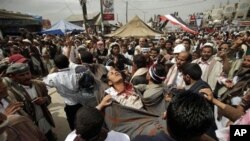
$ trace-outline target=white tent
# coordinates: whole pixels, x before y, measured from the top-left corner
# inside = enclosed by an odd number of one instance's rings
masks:
[[[78,26],[63,20],[60,21],[55,24],[49,29],[42,31],[42,33],[47,34],[54,34],[63,35],[68,32],[77,31],[82,31],[84,30],[83,27]]]

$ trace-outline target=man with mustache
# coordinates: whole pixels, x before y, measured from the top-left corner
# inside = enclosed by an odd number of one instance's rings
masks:
[[[51,129],[55,126],[52,116],[47,107],[51,102],[51,98],[48,94],[48,91],[45,84],[42,82],[37,80],[33,80],[31,79],[32,77],[28,64],[18,63],[14,63],[9,66],[6,72],[8,76],[8,78],[4,78],[4,82],[9,88],[9,89],[13,94],[18,102],[22,102],[23,104],[23,110],[28,114],[31,119],[39,128],[45,135],[49,141],[53,141],[56,140],[53,133]]]
[[[201,58],[195,60],[191,63],[195,63],[199,64],[200,67],[202,71],[202,75],[201,77],[203,81],[207,82],[210,86],[212,90],[214,90],[217,83],[218,77],[219,79],[221,72],[222,74],[223,68],[223,64],[221,62],[217,61],[213,55],[213,46],[215,46],[211,43],[206,43],[201,49]]]

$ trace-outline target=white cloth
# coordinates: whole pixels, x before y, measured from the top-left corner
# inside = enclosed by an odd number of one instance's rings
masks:
[[[183,79],[183,75],[178,69],[177,65],[175,63],[169,70],[165,80],[164,83],[167,85],[176,85],[176,88],[182,89],[186,87],[184,86],[186,86],[184,81]]]
[[[39,129],[44,133],[46,133],[52,128],[51,126],[44,116],[42,109],[40,105],[33,104],[35,109],[36,119],[37,120]],[[34,99],[38,97],[36,90],[33,84],[32,87],[27,86],[23,86],[22,84],[22,86],[26,91],[29,95],[31,99]]]
[[[1,113],[4,113],[6,108],[7,108],[9,104],[5,99],[1,99],[0,110]]]
[[[178,71],[177,76],[175,82],[176,86],[178,87],[176,88],[184,88],[185,87],[185,83],[183,79],[183,75],[182,72]]]
[[[3,58],[4,60],[4,57],[2,49],[0,49],[0,60],[1,62]]]
[[[117,132],[112,130],[108,132],[108,135],[106,139],[104,140],[107,141],[130,141],[130,139],[128,135],[123,133]],[[73,131],[69,134],[68,135],[65,140],[66,141],[74,141],[74,139],[75,139],[77,135],[76,136],[76,132],[75,130]]]
[[[209,66],[211,63],[211,57],[209,60],[205,62],[201,60],[203,59],[200,59],[200,61],[198,63],[203,73],[202,74],[201,79],[202,77],[202,80],[206,81],[205,77],[207,77],[205,75],[207,74],[203,72],[205,72],[208,70]]]
[[[135,48],[134,55],[140,54],[141,50],[140,44],[139,46],[138,44]]]
[[[128,54],[128,52],[124,53],[121,54],[125,56],[124,57],[132,61],[133,60],[133,56]],[[130,65],[125,65],[128,69],[131,74],[132,71],[132,66]]]

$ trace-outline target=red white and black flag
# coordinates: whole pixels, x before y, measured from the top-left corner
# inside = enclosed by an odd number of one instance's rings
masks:
[[[167,20],[171,22],[171,23],[175,25],[179,25],[184,31],[194,34],[197,34],[198,32],[190,28],[182,19],[178,17],[173,14],[168,14],[170,15],[161,16],[166,18],[164,19]]]

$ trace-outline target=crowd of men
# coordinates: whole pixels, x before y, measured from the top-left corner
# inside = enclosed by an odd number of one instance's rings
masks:
[[[0,141],[15,141],[19,140],[34,141],[56,141],[57,137],[53,130],[55,126],[54,120],[47,106],[51,103],[51,98],[48,94],[48,89],[54,87],[59,95],[64,99],[65,106],[64,110],[66,115],[68,124],[72,132],[67,136],[66,141],[112,141],[116,140],[123,141],[133,140],[138,141],[175,141],[214,140],[229,140],[229,124],[250,124],[249,116],[250,98],[250,31],[241,32],[218,32],[193,35],[185,33],[169,34],[157,39],[143,37],[139,38],[116,38],[87,35],[83,33],[77,34],[69,34],[62,36],[27,34],[20,36],[8,36],[0,40]]]

